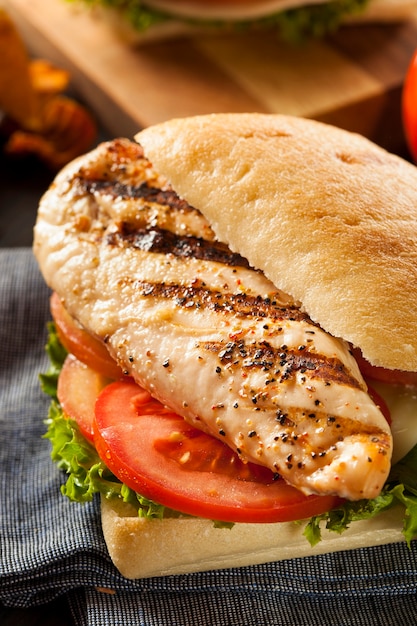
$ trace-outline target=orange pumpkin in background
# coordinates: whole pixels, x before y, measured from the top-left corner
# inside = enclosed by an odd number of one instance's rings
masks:
[[[412,158],[417,164],[417,49],[410,63],[406,76],[403,89],[402,108],[403,121],[405,134]]]

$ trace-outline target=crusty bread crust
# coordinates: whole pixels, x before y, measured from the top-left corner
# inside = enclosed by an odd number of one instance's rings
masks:
[[[101,516],[104,536],[111,559],[123,576],[132,579],[187,573],[251,565],[330,552],[391,543],[405,540],[401,532],[403,511],[401,507],[393,508],[368,521],[356,522],[341,535],[324,530],[322,541],[312,548],[302,533],[304,525],[295,523],[257,524],[237,524],[230,528],[215,528],[213,522],[197,518],[173,518],[150,520],[138,517],[131,507],[122,503],[111,504],[102,496]]]
[[[254,267],[260,269],[280,288],[299,300],[312,318],[334,336],[341,337],[360,347],[370,363],[392,369],[417,370],[417,168],[404,160],[383,150],[363,137],[319,122],[288,116],[249,113],[245,114],[219,114],[172,120],[143,130],[135,137],[157,170],[169,179],[176,191],[208,218],[218,238],[247,258]]]

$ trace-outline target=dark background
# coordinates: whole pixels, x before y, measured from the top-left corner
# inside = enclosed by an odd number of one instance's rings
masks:
[[[35,158],[14,158],[6,157],[3,150],[4,138],[0,133],[0,247],[31,247],[33,236],[33,227],[35,223],[39,201],[56,174]],[[46,605],[24,609],[14,609],[3,606],[0,602],[0,626],[73,626],[73,620],[66,600],[63,598]],[[96,141],[92,146],[111,137],[104,129],[99,128]]]
[[[31,246],[33,226],[35,222],[38,203],[41,196],[51,182],[53,173],[34,159],[25,158],[21,160],[6,158],[1,151],[0,156],[0,209],[1,213],[0,226],[0,247]]]
[[[0,247],[7,247],[32,246],[33,228],[35,222],[39,200],[57,174],[34,157],[14,158],[5,155],[3,149],[5,138],[5,134],[1,132],[1,121],[0,124]],[[106,130],[99,126],[97,136],[92,148],[100,142],[111,138]]]

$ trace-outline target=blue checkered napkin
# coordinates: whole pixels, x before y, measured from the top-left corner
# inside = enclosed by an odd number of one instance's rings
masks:
[[[339,553],[239,569],[133,581],[126,580],[116,571],[109,559],[101,532],[98,502],[83,506],[71,503],[61,496],[59,490],[63,478],[50,459],[50,442],[42,438],[49,400],[40,391],[37,374],[47,366],[44,350],[49,293],[39,273],[30,249],[0,251],[0,565],[0,601],[9,606],[26,607],[46,603],[65,593],[70,603],[76,625],[85,626],[191,626],[334,626],[406,626],[417,623],[417,547],[410,550],[402,544]]]

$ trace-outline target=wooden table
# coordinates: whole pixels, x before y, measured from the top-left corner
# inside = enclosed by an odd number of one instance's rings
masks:
[[[362,133],[392,151],[397,151],[403,140],[400,115],[400,92],[406,71],[417,42],[417,13],[409,22],[392,25],[349,26],[324,41],[313,41],[297,47],[280,42],[274,34],[247,34],[210,37],[204,36],[160,43],[135,48],[127,45],[108,24],[88,12],[77,10],[63,0],[2,0],[34,54],[54,60],[71,71],[74,85],[113,135],[132,136],[141,127],[176,116],[225,111],[261,111],[286,113],[319,119]]]

